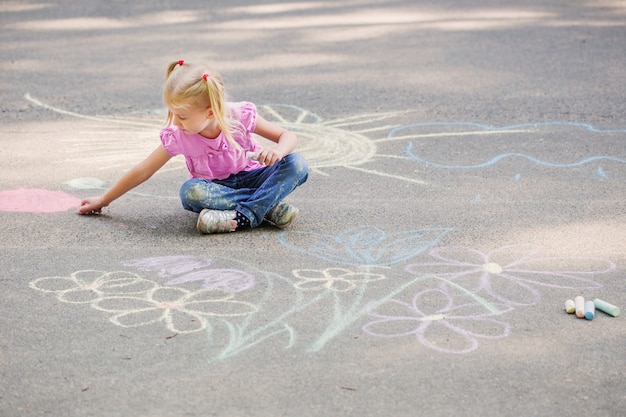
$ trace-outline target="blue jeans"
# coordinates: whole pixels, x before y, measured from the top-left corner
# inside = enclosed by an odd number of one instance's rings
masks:
[[[198,178],[193,178],[185,182],[180,188],[180,196],[183,207],[187,210],[198,212],[206,208],[217,210],[236,210],[248,218],[253,228],[261,224],[267,212],[275,207],[298,186],[305,182],[308,176],[308,163],[303,157],[296,153],[292,153],[273,165],[246,172],[244,171],[234,174],[223,180],[209,180]]]

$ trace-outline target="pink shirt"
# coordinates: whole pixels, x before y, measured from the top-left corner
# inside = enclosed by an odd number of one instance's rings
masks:
[[[183,155],[186,160],[186,164],[192,178],[203,178],[208,180],[219,179],[224,179],[235,173],[257,169],[264,166],[258,162],[246,159],[246,152],[256,152],[262,148],[258,141],[254,139],[253,134],[256,125],[257,115],[257,109],[253,103],[245,102],[226,104],[232,118],[241,123],[241,127],[232,132],[234,140],[242,147],[243,152],[235,148],[228,140],[222,131],[216,139],[208,139],[198,134],[189,135],[172,125],[162,129],[160,135],[162,145],[165,151],[172,156]]]

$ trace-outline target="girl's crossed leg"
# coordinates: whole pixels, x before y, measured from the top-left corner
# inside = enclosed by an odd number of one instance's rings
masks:
[[[198,224],[199,228],[203,224],[201,231],[208,233],[233,231],[239,226],[258,227],[265,218],[280,227],[286,227],[291,221],[297,212],[296,208],[286,203],[281,204],[282,200],[300,185],[305,182],[308,176],[308,162],[296,152],[288,155],[274,165],[261,168],[251,171],[234,174],[223,180],[207,180],[199,178],[193,178],[185,182],[180,188],[180,196],[183,207],[188,210],[201,213]],[[216,224],[207,224],[202,222],[203,214],[205,219]],[[211,210],[210,215],[201,212],[206,209]],[[288,222],[281,219],[285,215],[289,217]]]

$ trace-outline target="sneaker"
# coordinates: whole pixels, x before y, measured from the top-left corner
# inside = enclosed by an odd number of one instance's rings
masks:
[[[236,211],[232,210],[217,210],[203,209],[198,216],[197,227],[198,231],[204,234],[223,233],[234,231],[233,223],[236,217]]]
[[[277,227],[281,228],[285,228],[291,225],[299,211],[296,207],[290,204],[285,202],[281,202],[274,208],[269,211],[265,216],[265,220],[271,224]]]

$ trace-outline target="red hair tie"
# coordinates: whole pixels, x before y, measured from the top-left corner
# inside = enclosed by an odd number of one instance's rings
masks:
[[[178,61],[178,64],[181,66],[183,66],[184,62],[185,61],[181,59],[181,60]]]
[[[207,80],[209,76],[210,75],[205,73],[203,76],[203,80],[206,81],[207,81]]]

